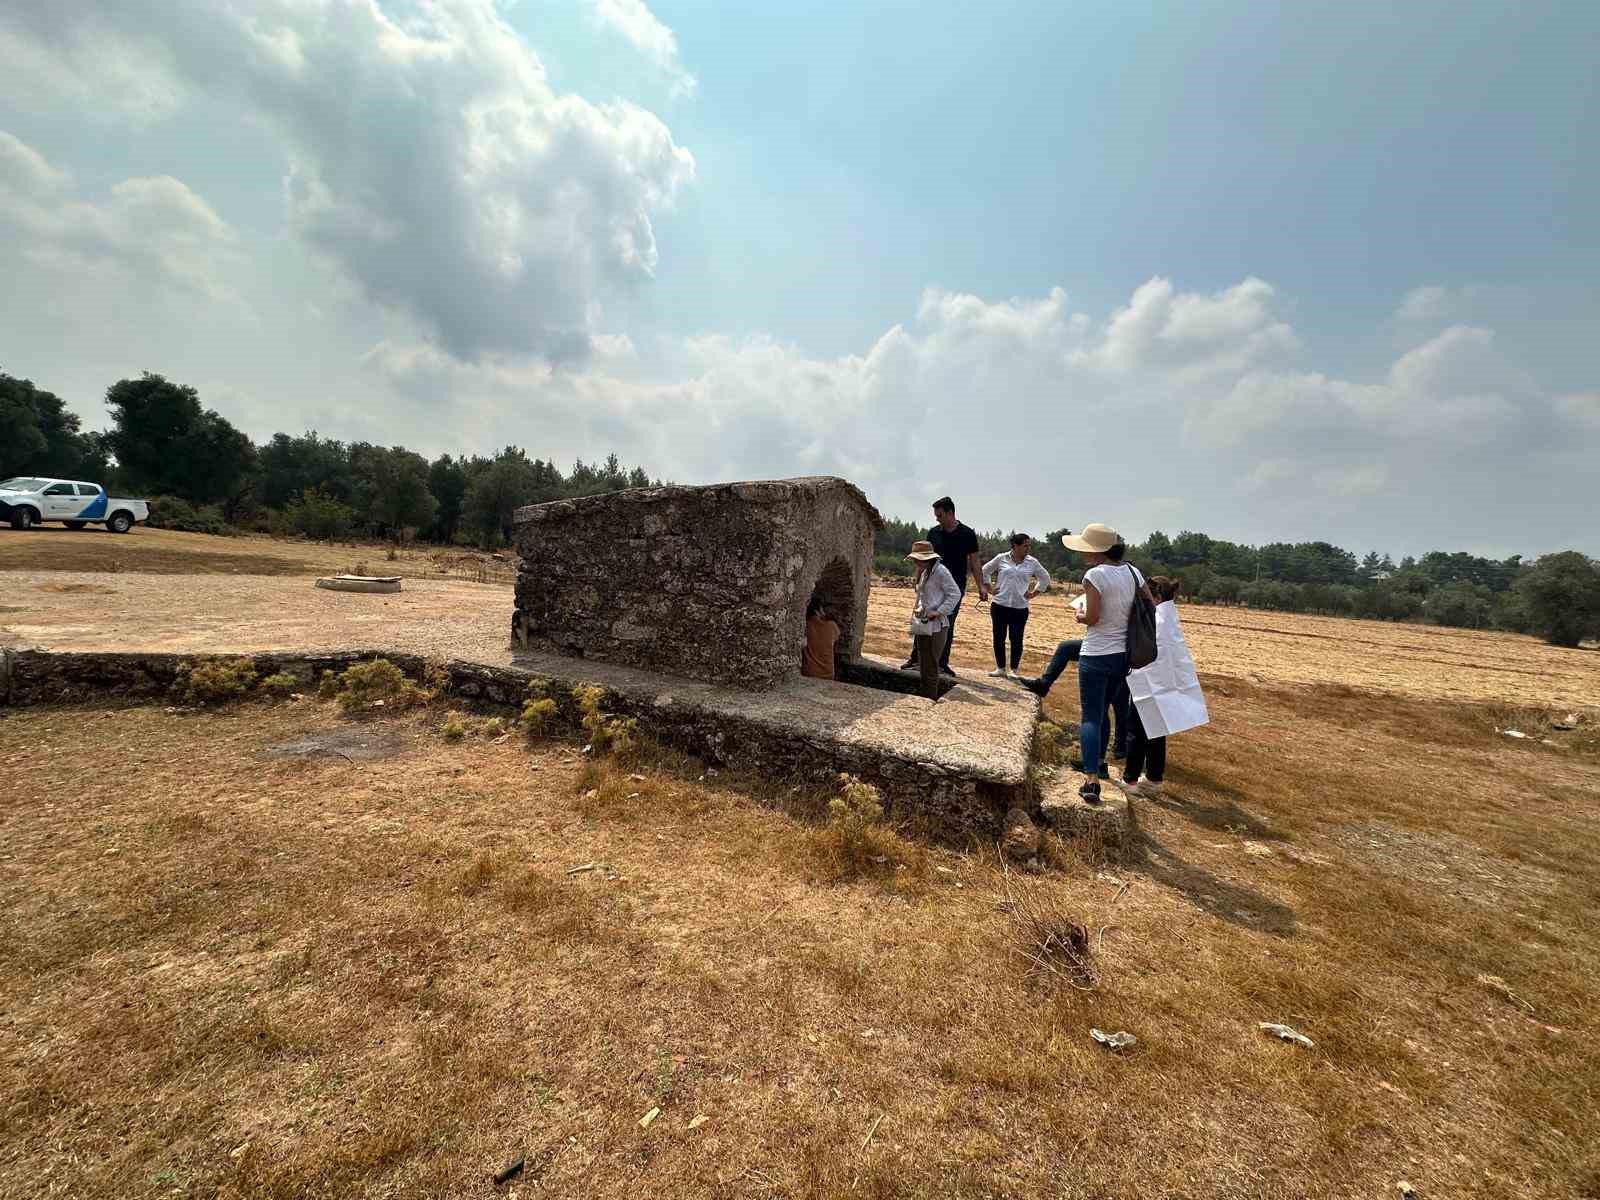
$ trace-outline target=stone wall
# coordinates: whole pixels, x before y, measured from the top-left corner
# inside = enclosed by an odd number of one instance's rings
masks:
[[[1003,782],[862,746],[769,722],[734,716],[667,696],[628,695],[607,687],[603,706],[608,713],[634,717],[642,734],[716,764],[797,783],[833,786],[839,772],[848,772],[880,787],[891,819],[924,836],[959,843],[973,835],[995,836],[1008,810],[1033,804],[1027,779]],[[578,681],[458,660],[437,664],[414,655],[364,650],[318,654],[191,655],[162,653],[0,651],[0,706],[178,702],[183,670],[203,661],[249,660],[260,677],[281,672],[298,677],[309,691],[325,669],[339,672],[356,663],[383,656],[412,678],[439,686],[446,697],[475,704],[519,707],[531,683],[557,702],[560,725],[574,730],[579,722]]]
[[[820,589],[842,626],[838,654],[847,663],[858,657],[865,628],[873,539],[883,521],[858,489],[840,478],[814,478],[694,487],[654,487],[525,507],[516,513],[519,561],[513,629],[514,644],[753,689],[765,689],[798,674],[807,602]]]

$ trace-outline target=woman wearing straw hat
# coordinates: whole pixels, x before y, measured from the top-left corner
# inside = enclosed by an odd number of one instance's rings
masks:
[[[1087,525],[1080,534],[1062,537],[1064,547],[1082,554],[1089,566],[1083,577],[1084,605],[1075,611],[1075,620],[1088,627],[1078,657],[1081,714],[1079,732],[1085,781],[1078,793],[1091,804],[1100,802],[1099,776],[1104,752],[1108,704],[1127,677],[1126,635],[1135,594],[1151,595],[1143,578],[1134,567],[1122,563],[1127,547],[1118,532],[1099,523]],[[1023,680],[1023,686],[1043,697],[1071,660],[1070,642],[1063,642],[1040,678]]]
[[[913,581],[916,598],[910,629],[925,695],[936,702],[939,695],[940,658],[949,634],[949,616],[961,602],[961,593],[950,570],[940,561],[940,555],[930,541],[916,541],[906,558],[917,565]]]

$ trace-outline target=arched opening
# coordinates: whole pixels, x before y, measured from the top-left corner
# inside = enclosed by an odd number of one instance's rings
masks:
[[[839,625],[840,635],[835,649],[836,677],[840,677],[839,666],[848,661],[855,622],[855,586],[852,568],[844,557],[836,557],[824,567],[808,601],[807,608],[809,612],[811,601],[820,601],[827,615]]]

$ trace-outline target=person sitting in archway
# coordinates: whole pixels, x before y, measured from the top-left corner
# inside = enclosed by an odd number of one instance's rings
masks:
[[[839,626],[828,614],[821,598],[814,595],[807,606],[805,624],[805,639],[801,663],[801,673],[806,677],[831,680],[835,678],[835,648],[840,632]]]

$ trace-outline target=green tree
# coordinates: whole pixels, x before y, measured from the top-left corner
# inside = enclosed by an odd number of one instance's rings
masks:
[[[453,459],[449,454],[443,454],[429,466],[429,488],[436,505],[433,528],[434,538],[446,544],[453,543],[461,522],[467,483],[465,459]]]
[[[402,447],[383,447],[357,442],[350,447],[350,473],[352,480],[352,503],[358,523],[371,533],[383,536],[393,536],[405,529],[416,529],[432,521],[436,503],[429,489],[429,465],[421,456]]]
[[[319,488],[307,488],[301,496],[291,501],[284,509],[285,522],[290,529],[314,540],[331,540],[347,535],[353,526],[355,515],[352,509]]]
[[[1518,576],[1515,587],[1522,603],[1529,629],[1554,645],[1576,648],[1584,638],[1600,636],[1600,565],[1576,550],[1541,556],[1531,568]]]
[[[467,524],[478,536],[481,544],[491,547],[510,541],[513,534],[515,509],[535,501],[539,491],[540,475],[520,447],[507,447],[492,461],[475,460],[468,472],[470,477],[464,500],[464,517]]]
[[[32,381],[0,373],[0,478],[24,473],[98,481],[104,480],[107,467],[107,454],[100,435],[81,431],[80,417],[69,411],[59,396],[36,387]]]
[[[196,389],[169,381],[160,375],[145,371],[139,379],[124,379],[108,388],[106,400],[114,424],[106,439],[127,485],[153,494],[174,495],[196,504],[221,503],[228,509],[236,508],[247,492],[256,454],[251,440],[213,410],[202,409]]]

